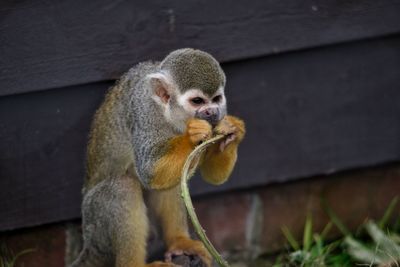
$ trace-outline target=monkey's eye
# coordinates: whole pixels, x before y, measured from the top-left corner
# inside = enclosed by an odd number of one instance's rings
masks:
[[[203,104],[205,103],[204,99],[203,99],[200,97],[197,97],[193,98],[190,100],[193,104],[198,105]]]
[[[216,103],[217,103],[221,101],[222,100],[222,96],[220,95],[215,96],[212,100],[212,101]]]

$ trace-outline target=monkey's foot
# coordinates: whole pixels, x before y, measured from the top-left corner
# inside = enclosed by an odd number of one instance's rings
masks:
[[[211,266],[212,259],[211,256],[205,248],[202,242],[194,240],[187,238],[178,238],[169,249],[167,253],[165,254],[165,258],[166,262],[173,262],[177,264],[181,264],[183,260],[184,266],[199,267],[207,267]],[[188,260],[190,264],[188,265],[184,264]]]
[[[145,267],[178,267],[182,265],[177,265],[171,262],[164,262],[160,261],[156,261],[145,265]]]

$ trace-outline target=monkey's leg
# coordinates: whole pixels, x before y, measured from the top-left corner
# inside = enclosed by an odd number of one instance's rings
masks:
[[[96,185],[85,193],[82,204],[82,221],[83,243],[83,248],[77,259],[69,267],[106,267],[113,266],[112,262],[114,257],[111,239],[112,234],[108,226],[114,224],[114,217],[109,215],[112,211],[109,210],[111,199],[116,199],[113,196],[117,190],[116,189],[114,183],[110,180],[105,180]]]
[[[117,179],[108,179],[101,182],[92,188],[85,194],[82,206],[84,248],[79,257],[71,267],[142,267],[146,266],[146,247],[148,227],[148,220],[140,183],[136,177],[123,176]],[[148,266],[171,266],[170,264],[162,263],[155,263]]]
[[[171,256],[175,256],[184,254],[189,255],[196,255],[200,257],[207,266],[211,266],[211,256],[205,248],[202,242],[191,239],[189,234],[188,227],[186,210],[183,202],[180,196],[181,190],[179,186],[177,186],[167,190],[155,190],[150,192],[150,203],[161,223],[165,242],[168,248],[166,255],[167,260],[171,260]]]
[[[163,262],[155,262],[148,264],[145,263],[146,257],[146,247],[149,224],[145,205],[142,194],[142,189],[140,183],[136,177],[125,177],[115,181],[113,185],[116,193],[113,200],[116,203],[111,203],[113,207],[109,215],[111,217],[113,237],[113,245],[115,252],[115,267],[171,267],[175,265]]]

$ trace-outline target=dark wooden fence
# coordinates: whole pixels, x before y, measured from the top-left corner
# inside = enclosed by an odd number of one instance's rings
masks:
[[[160,59],[175,48],[192,47],[203,49],[213,54],[222,62],[228,78],[227,91],[230,112],[244,118],[247,123],[248,134],[240,150],[240,159],[230,182],[220,187],[211,187],[196,179],[192,182],[192,193],[196,194],[250,187],[389,162],[399,161],[400,154],[400,2],[387,0],[341,1],[227,1],[207,2],[196,0],[184,1],[148,1],[144,4],[133,1],[2,1],[0,8],[0,231],[75,218],[79,217],[86,141],[92,115],[115,78],[137,62],[149,59]]]

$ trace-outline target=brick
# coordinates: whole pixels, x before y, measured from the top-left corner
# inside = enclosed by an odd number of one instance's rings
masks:
[[[251,205],[251,195],[246,193],[233,193],[199,199],[194,202],[195,210],[202,225],[211,241],[218,250],[241,250],[245,248],[246,244],[246,221]]]

